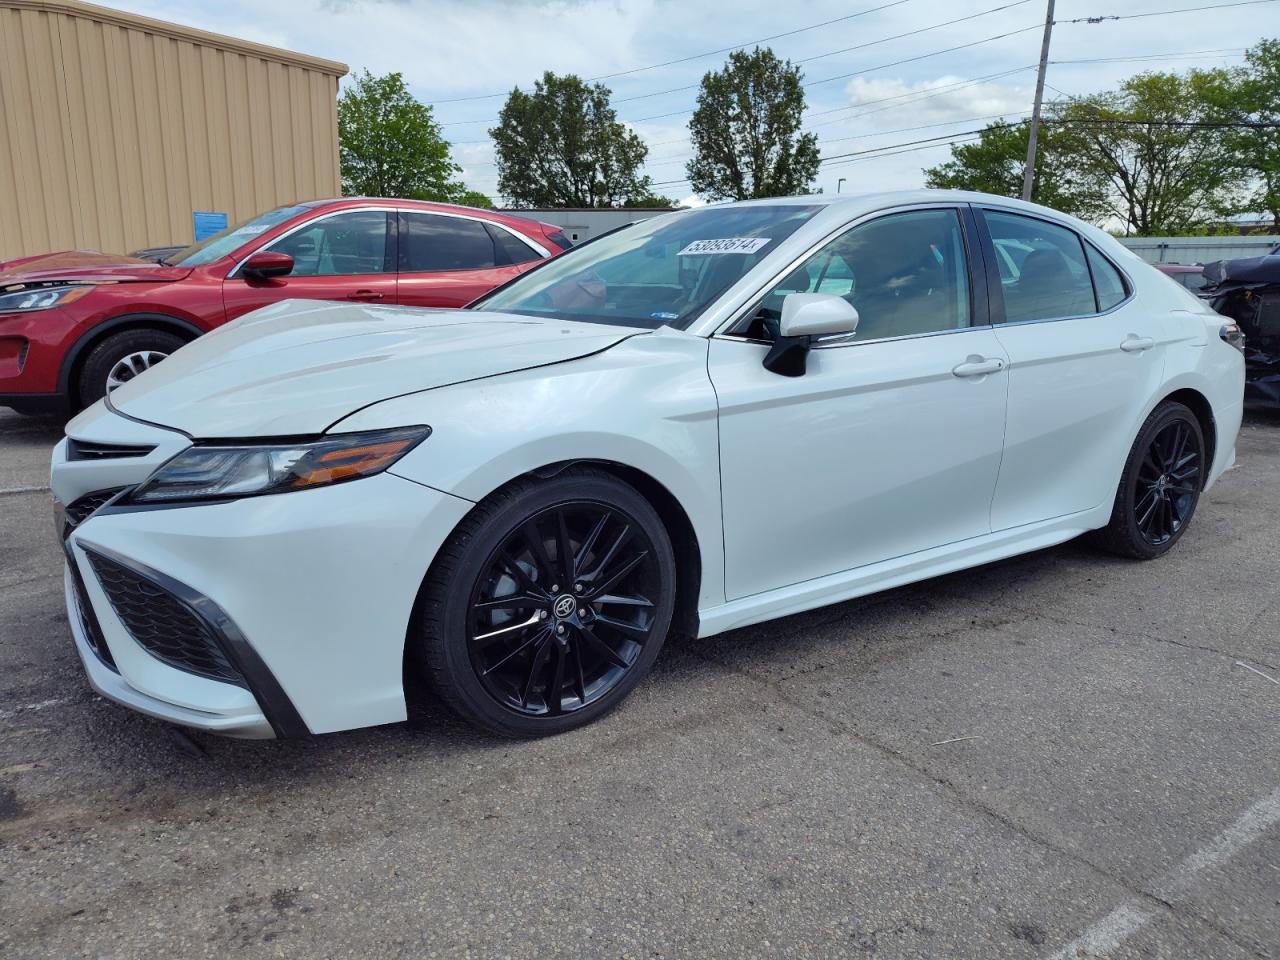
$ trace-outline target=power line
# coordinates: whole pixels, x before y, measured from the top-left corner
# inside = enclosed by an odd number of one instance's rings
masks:
[[[875,46],[964,22],[1026,4],[1032,0],[1013,0],[1013,1],[972,14],[918,28],[907,32],[880,38],[844,48],[792,61],[794,63],[806,63]],[[698,88],[700,84],[696,83],[675,88],[618,99],[615,103],[630,102]]]
[[[915,62],[963,49],[967,49],[1039,28],[1040,23],[1019,29],[979,39],[968,43],[946,48],[915,56],[885,63],[844,74],[802,84],[806,88],[853,77],[899,65]],[[689,109],[625,121],[633,124],[672,117],[692,114],[694,110]]]
[[[986,37],[980,39],[914,56],[879,64],[856,71],[801,84],[806,88],[820,85],[904,64],[912,63],[964,49],[968,49],[1036,29],[1042,25],[1038,23],[1030,26]],[[631,98],[626,98],[616,101],[620,103],[695,88],[699,85],[696,84]],[[637,123],[674,116],[679,116],[693,113],[693,108],[688,109],[624,122]],[[497,117],[483,120],[441,122],[440,127],[481,124],[497,122]]]
[[[1132,14],[1110,15],[1102,15],[1058,21],[1054,23],[1071,24],[1085,23],[1095,24],[1107,21],[1117,21],[1183,13],[1277,2],[1277,0],[1235,0],[1231,2],[1159,11],[1154,11]]]
[[[819,147],[829,144],[889,135],[966,123],[1000,119],[1013,116],[1023,118],[1026,114],[1014,111],[983,116],[962,118],[902,128],[878,131],[837,138],[818,142]],[[670,164],[688,162],[689,156],[667,159],[655,164],[646,163],[646,169]]]
[[[910,2],[910,0],[891,0],[893,1],[847,15],[808,25],[762,38],[735,45],[671,60],[589,78],[585,82],[592,83],[603,80],[625,76],[689,62],[711,56],[743,49],[752,46],[857,18]],[[508,96],[508,91],[498,93],[454,98],[431,101],[430,105],[493,99]]]

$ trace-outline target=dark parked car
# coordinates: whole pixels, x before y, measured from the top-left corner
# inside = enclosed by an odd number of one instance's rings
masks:
[[[460,307],[571,245],[556,226],[489,210],[406,200],[353,198],[307,202],[275,209],[164,258],[148,259],[73,251],[0,262],[0,404],[25,412],[65,412],[88,405],[200,335],[247,312],[281,300],[299,298],[434,307]]]
[[[1215,310],[1236,322],[1244,334],[1246,367],[1245,402],[1251,405],[1280,409],[1280,255],[1212,262],[1203,267],[1208,284],[1199,294],[1210,301]]]

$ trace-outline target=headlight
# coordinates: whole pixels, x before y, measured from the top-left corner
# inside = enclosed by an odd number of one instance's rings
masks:
[[[38,288],[6,293],[0,292],[0,313],[35,311],[47,309],[72,302],[85,295],[94,288],[90,285],[83,285]]]
[[[298,443],[192,446],[163,465],[129,497],[130,502],[147,503],[238,498],[313,488],[360,478],[383,472],[431,433],[426,425],[389,430],[344,434]]]

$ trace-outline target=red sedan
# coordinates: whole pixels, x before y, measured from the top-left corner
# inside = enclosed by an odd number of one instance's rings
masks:
[[[486,210],[407,200],[346,199],[308,202],[274,209],[158,262],[87,252],[67,252],[0,262],[0,404],[24,412],[66,412],[90,404],[195,337],[252,310],[283,299],[303,298],[434,307],[459,307],[571,245],[556,226]]]

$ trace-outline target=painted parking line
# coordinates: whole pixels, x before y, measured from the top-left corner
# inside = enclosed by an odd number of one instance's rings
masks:
[[[50,491],[49,485],[36,485],[34,486],[25,486],[9,488],[0,488],[0,496],[11,495],[46,492]]]
[[[69,702],[64,698],[54,698],[34,703],[23,705],[13,709],[0,711],[0,720],[7,720],[30,711],[36,711],[60,705]]]
[[[1149,888],[1163,898],[1171,899],[1187,892],[1202,872],[1224,863],[1261,837],[1266,831],[1280,822],[1280,787],[1251,806],[1240,817],[1208,843],[1188,856],[1175,867],[1150,883]],[[1049,956],[1046,960],[1082,960],[1104,957],[1116,949],[1127,939],[1159,915],[1160,909],[1135,899],[1123,904],[1092,925],[1076,939]]]

